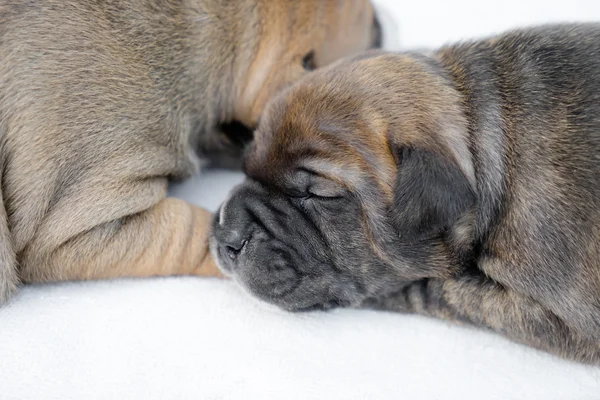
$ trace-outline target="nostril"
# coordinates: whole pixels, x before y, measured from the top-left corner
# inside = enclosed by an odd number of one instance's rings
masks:
[[[235,247],[230,246],[226,246],[225,250],[229,258],[233,260],[234,259],[236,258],[240,251],[240,250],[233,248]]]
[[[236,258],[245,246],[248,240],[244,240],[241,244],[237,246],[227,245],[225,246],[225,250],[227,254],[228,257],[233,260]]]

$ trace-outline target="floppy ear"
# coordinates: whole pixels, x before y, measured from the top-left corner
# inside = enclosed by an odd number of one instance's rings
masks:
[[[397,150],[395,155],[398,166],[398,171],[394,190],[393,219],[395,225],[403,238],[417,240],[437,235],[453,225],[458,219],[474,205],[475,195],[468,180],[458,166],[452,161],[443,156],[430,151],[414,148],[405,147]]]

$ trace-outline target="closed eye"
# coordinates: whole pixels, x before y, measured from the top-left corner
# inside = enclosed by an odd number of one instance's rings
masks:
[[[340,194],[329,194],[325,195],[321,193],[322,194],[318,194],[313,192],[309,188],[307,195],[303,198],[308,199],[314,198],[312,199],[331,200],[342,199],[344,196]]]
[[[347,191],[342,185],[319,173],[304,167],[299,167],[295,176],[297,192],[295,196],[306,200],[311,199],[333,200],[343,198]]]
[[[338,200],[344,198],[344,196],[340,194],[331,195],[327,194],[327,195],[316,193],[309,188],[308,191],[304,192],[295,191],[291,192],[288,191],[287,195],[292,198],[302,200]]]
[[[303,202],[308,201],[319,201],[324,202],[333,201],[337,201],[341,200],[345,198],[345,196],[341,194],[320,194],[313,192],[309,187],[308,192],[291,194],[290,196]]]

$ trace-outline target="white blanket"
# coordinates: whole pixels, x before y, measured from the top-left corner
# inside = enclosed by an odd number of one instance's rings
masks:
[[[231,283],[214,279],[172,278],[88,283],[73,283],[24,288],[9,306],[0,310],[0,400],[19,399],[303,399],[349,400],[354,399],[559,399],[600,400],[600,368],[577,365],[510,342],[494,334],[421,317],[343,309],[327,313],[287,314],[252,299]],[[379,0],[388,7],[384,17],[398,20],[402,47],[430,47],[461,38],[490,33],[523,24],[548,21],[600,19],[599,1],[465,0]],[[233,185],[243,179],[241,175],[214,170],[173,188],[173,194],[213,210]]]

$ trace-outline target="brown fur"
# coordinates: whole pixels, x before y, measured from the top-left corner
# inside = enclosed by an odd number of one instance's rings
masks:
[[[267,105],[253,144],[245,155],[248,180],[233,192],[214,221],[211,243],[221,268],[257,296],[289,310],[357,306],[421,313],[489,328],[512,339],[573,360],[600,364],[600,97],[600,24],[550,26],[514,31],[497,38],[450,46],[428,55],[371,53],[345,60],[301,80]]]
[[[273,0],[106,0],[0,0],[0,301],[5,300],[19,283],[129,276],[175,275],[179,274],[218,275],[207,249],[207,225],[209,213],[183,202],[165,198],[168,178],[184,178],[196,172],[203,157],[215,157],[233,147],[232,138],[219,132],[220,125],[237,119],[251,128],[257,123],[267,98],[307,73],[301,62],[307,53],[314,51],[313,68],[328,63],[330,46],[344,49],[336,57],[368,49],[375,32],[372,6],[365,0],[311,0],[305,1]]]

